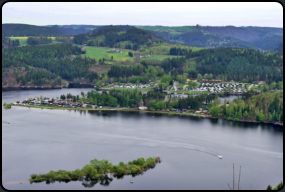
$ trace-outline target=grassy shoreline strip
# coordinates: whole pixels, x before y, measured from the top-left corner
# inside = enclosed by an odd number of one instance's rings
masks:
[[[87,108],[68,108],[56,106],[34,106],[36,105],[28,106],[21,106],[13,105],[11,106],[31,108],[48,109],[70,110],[79,111],[113,111],[132,112],[148,113],[161,114],[169,114],[183,116],[187,116],[203,118],[216,119],[222,119],[232,121],[244,122],[251,123],[261,123],[278,125],[282,126],[284,125],[278,122],[259,122],[252,120],[238,120],[230,118],[220,117],[215,117],[211,115],[201,114],[181,113],[174,112],[170,111],[171,112],[163,111],[150,111],[134,109],[126,108],[118,108],[110,109],[106,107],[101,108],[97,109]]]

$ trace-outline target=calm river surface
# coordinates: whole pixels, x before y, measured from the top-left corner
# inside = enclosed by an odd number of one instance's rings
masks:
[[[9,110],[4,109],[2,105],[2,180],[4,188],[9,189],[139,189],[216,189],[228,189],[228,182],[232,188],[233,178],[233,162],[235,166],[235,176],[237,184],[239,168],[241,165],[240,189],[265,189],[269,185],[274,186],[283,180],[283,127],[271,125],[248,123],[240,123],[229,121],[204,119],[166,115],[158,115],[142,113],[110,112],[84,112],[61,110],[54,110],[13,107]],[[27,180],[33,174],[47,173],[51,170],[70,170],[80,169],[94,159],[107,159],[114,164],[121,162],[126,162],[142,157],[146,157],[160,156],[163,161],[154,168],[150,169],[142,175],[134,177],[126,176],[122,179],[115,179],[104,186],[99,182],[91,187],[83,187],[82,182],[54,183],[48,184],[44,182],[30,184]],[[41,95],[49,97],[56,97],[66,93],[78,94],[82,91],[87,92],[91,88],[85,88],[75,89],[33,90],[2,91],[2,104]],[[224,158],[219,159],[216,155],[220,155]],[[130,183],[131,179],[135,183]]]

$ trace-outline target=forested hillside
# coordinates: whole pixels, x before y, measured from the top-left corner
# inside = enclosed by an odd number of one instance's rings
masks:
[[[37,26],[33,25],[23,24],[2,24],[2,35],[10,37],[11,36],[55,36],[63,34],[56,30],[56,28],[48,27]]]
[[[276,54],[281,55],[283,55],[283,43],[284,42],[280,43],[276,49],[273,50],[276,51]]]
[[[251,43],[251,44],[256,46],[257,47],[262,49],[263,50],[274,49],[278,47],[281,42],[283,42],[283,36],[277,35],[272,35],[274,36],[267,37],[260,39],[258,39],[251,41],[248,42]]]
[[[244,79],[249,82],[262,80],[263,81],[269,80],[270,82],[275,81],[283,81],[283,58],[277,55],[268,54],[264,54],[258,51],[248,49],[232,48],[216,48],[214,49],[205,49],[198,52],[193,52],[187,55],[190,57],[197,57],[197,71],[202,74],[211,73],[215,76],[222,76],[228,80],[242,81]]]
[[[204,47],[210,48],[217,47],[235,47],[251,49],[259,49],[267,50],[276,48],[283,40],[283,28],[259,27],[244,27],[224,26],[220,27],[208,26],[203,26],[197,25],[195,26],[169,27],[163,26],[165,27],[154,26],[156,27],[146,27],[140,26],[139,28],[149,31],[158,36],[164,37],[169,40],[185,44],[189,46]]]
[[[161,37],[157,37],[152,34],[149,32],[130,26],[103,26],[105,27],[101,27],[94,30],[90,33],[75,35],[73,39],[74,43],[82,45],[82,44],[86,44],[90,46],[113,47],[117,47],[129,49],[138,50],[141,45],[146,45],[150,46],[154,43],[164,42],[167,40],[165,40]]]
[[[2,84],[13,83],[9,79],[12,75],[16,81],[22,85],[26,85],[29,81],[30,84],[41,85],[47,80],[47,82],[55,78],[69,80],[71,81],[75,78],[88,78],[92,81],[99,76],[89,70],[91,64],[95,63],[95,59],[85,58],[78,56],[71,56],[74,55],[80,55],[82,52],[81,48],[67,44],[62,44],[49,45],[41,46],[27,46],[23,47],[11,48],[2,49]]]
[[[21,36],[46,36],[52,37],[50,36],[69,35],[74,35],[78,34],[85,33],[92,30],[94,27],[93,28],[89,26],[85,27],[76,27],[60,26],[56,25],[48,26],[39,26],[24,24],[2,24],[2,35],[10,37],[12,36],[16,37]]]

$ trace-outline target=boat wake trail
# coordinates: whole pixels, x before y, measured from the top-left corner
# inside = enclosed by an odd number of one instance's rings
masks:
[[[117,135],[110,135],[100,134],[100,136],[113,137],[124,139],[125,143],[130,143],[125,140],[136,140],[136,145],[146,147],[152,147],[150,148],[157,147],[176,148],[180,148],[188,150],[193,150],[204,153],[212,155],[220,158],[221,160],[222,156],[215,150],[206,148],[206,147],[201,146],[192,144],[188,142],[184,142],[166,141],[158,139],[144,138],[143,138],[135,136]]]

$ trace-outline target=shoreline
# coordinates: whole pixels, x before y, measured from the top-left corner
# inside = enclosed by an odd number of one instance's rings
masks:
[[[203,115],[203,116],[195,114],[195,116],[189,113],[180,113],[172,112],[158,111],[154,111],[140,110],[124,108],[106,109],[92,109],[76,108],[52,107],[38,107],[30,106],[21,106],[13,105],[11,106],[20,107],[31,108],[40,109],[61,110],[88,111],[111,111],[130,112],[148,113],[159,114],[166,114],[183,116],[187,116],[201,118],[206,119],[204,118],[213,119],[220,119],[237,122],[256,123],[271,124],[281,126],[283,127],[283,124],[276,122],[260,122],[249,120],[239,120],[239,121],[232,119],[228,119],[224,117],[216,117],[209,115]]]

